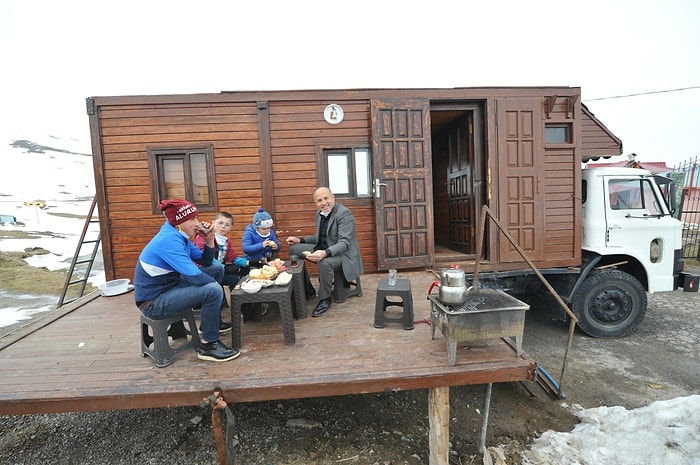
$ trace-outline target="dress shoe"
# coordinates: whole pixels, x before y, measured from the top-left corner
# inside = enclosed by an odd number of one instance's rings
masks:
[[[318,317],[322,315],[327,312],[331,305],[331,298],[328,298],[320,300],[315,309],[313,310],[312,317]]]

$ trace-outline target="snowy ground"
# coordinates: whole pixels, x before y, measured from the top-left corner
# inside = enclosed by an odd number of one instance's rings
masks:
[[[523,455],[523,465],[632,465],[649,464],[700,465],[700,394],[657,402],[634,410],[611,406],[604,406],[584,410],[571,405],[582,422],[570,432],[546,431]],[[67,268],[74,253],[85,221],[59,217],[50,213],[87,215],[94,193],[92,164],[90,156],[51,152],[41,154],[24,152],[8,145],[0,145],[0,160],[3,166],[3,182],[0,186],[0,214],[16,216],[25,226],[1,226],[5,229],[45,232],[40,239],[0,240],[0,251],[23,250],[27,247],[43,247],[53,253],[29,260],[31,266],[44,266],[50,269]],[[0,289],[0,327],[31,317],[52,307],[51,297],[12,295]],[[49,138],[38,142],[45,145],[87,154],[90,148],[78,143]],[[23,202],[39,199],[46,201],[48,208],[26,207]],[[92,280],[96,286],[105,280],[101,274]]]
[[[94,175],[89,143],[47,136],[31,138],[32,142],[44,147],[50,147],[60,150],[56,151],[39,148],[45,153],[37,153],[29,149],[10,145],[16,140],[27,139],[16,136],[9,138],[0,138],[0,162],[3,167],[3,177],[0,186],[0,215],[15,217],[19,225],[3,224],[0,229],[26,232],[39,237],[31,239],[0,239],[0,251],[22,251],[27,248],[42,247],[52,253],[44,255],[36,255],[26,260],[29,265],[53,270],[68,269],[79,242],[85,222],[83,218],[88,214],[94,194]],[[31,319],[33,315],[55,308],[57,297],[47,295],[23,295],[0,289],[0,328],[25,320]],[[89,281],[96,286],[104,282],[104,274],[99,270]],[[94,238],[100,227],[95,224],[88,230],[87,239]],[[46,202],[44,209],[32,204],[37,201]]]
[[[535,441],[530,450],[523,453],[523,464],[532,465],[671,465],[700,465],[700,394],[651,403],[647,406],[631,410],[620,407],[599,407],[575,412],[581,421],[571,432],[560,432],[548,431]]]

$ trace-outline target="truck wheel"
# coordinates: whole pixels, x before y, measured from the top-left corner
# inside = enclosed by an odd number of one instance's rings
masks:
[[[579,320],[578,324],[582,331],[593,337],[608,338],[625,336],[634,330],[642,320],[646,312],[647,306],[647,296],[645,290],[636,278],[619,270],[610,269],[592,272],[582,283],[573,296],[572,310]]]

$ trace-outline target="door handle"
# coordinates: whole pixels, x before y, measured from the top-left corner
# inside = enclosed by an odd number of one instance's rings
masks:
[[[385,186],[388,184],[384,183],[381,183],[379,179],[377,178],[375,178],[375,192],[376,198],[380,198],[380,186]]]

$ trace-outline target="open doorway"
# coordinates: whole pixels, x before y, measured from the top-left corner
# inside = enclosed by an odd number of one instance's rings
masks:
[[[484,116],[482,104],[472,102],[459,102],[439,103],[431,102],[431,128],[435,255],[436,262],[447,260],[468,260],[474,258],[476,251],[477,227],[481,206],[486,200],[486,160],[484,146]]]

